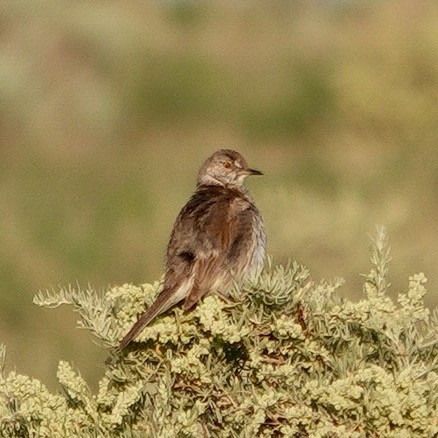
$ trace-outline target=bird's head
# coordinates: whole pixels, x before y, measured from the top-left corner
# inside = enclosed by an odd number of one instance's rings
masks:
[[[235,151],[226,149],[221,149],[208,158],[201,167],[198,176],[198,185],[212,185],[229,186],[238,188],[242,187],[246,177],[252,175],[262,175],[262,172],[249,168],[246,161],[241,154]]]

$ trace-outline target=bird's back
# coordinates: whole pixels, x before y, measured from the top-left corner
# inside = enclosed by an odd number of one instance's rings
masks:
[[[247,192],[232,188],[212,185],[208,186],[199,186],[193,195],[177,217],[167,250],[166,267],[166,279],[170,280],[175,275],[179,276],[181,270],[188,271],[199,259],[213,252],[221,254],[220,264],[222,270],[232,271],[238,275],[250,274],[262,267],[265,254],[266,238],[262,216]]]

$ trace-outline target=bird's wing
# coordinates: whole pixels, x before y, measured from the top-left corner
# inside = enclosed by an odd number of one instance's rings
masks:
[[[189,309],[210,290],[212,289],[213,285],[219,282],[228,282],[231,274],[223,269],[224,263],[224,258],[223,254],[219,254],[216,252],[210,252],[204,257],[198,259],[194,268],[194,280],[193,285],[188,295],[187,294],[183,307],[185,311]]]
[[[240,197],[227,192],[228,194],[210,198],[210,202],[201,203],[202,210],[195,215],[195,222],[192,230],[194,234],[191,241],[196,243],[192,270],[194,282],[190,292],[187,296],[184,303],[184,309],[189,309],[207,292],[220,284],[228,283],[231,278],[231,273],[227,266],[230,259],[230,252],[235,246],[235,242],[240,239],[240,233],[246,231],[248,219],[244,212],[248,205],[247,201]]]

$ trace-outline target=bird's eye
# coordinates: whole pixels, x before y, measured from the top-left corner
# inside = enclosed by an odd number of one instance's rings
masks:
[[[231,167],[231,163],[229,162],[223,162],[223,166],[226,168],[230,168]]]

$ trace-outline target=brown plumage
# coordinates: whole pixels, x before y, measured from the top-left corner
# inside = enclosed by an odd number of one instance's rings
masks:
[[[219,150],[206,160],[199,170],[196,190],[177,217],[167,249],[165,278],[163,288],[156,300],[127,333],[119,345],[119,351],[127,346],[143,328],[157,316],[184,299],[183,309],[190,308],[209,291],[226,292],[233,278],[238,279],[248,275],[252,275],[262,268],[265,256],[266,237],[262,217],[243,185],[245,178],[250,175],[261,175],[261,172],[248,168],[246,161],[239,153],[231,150]]]

